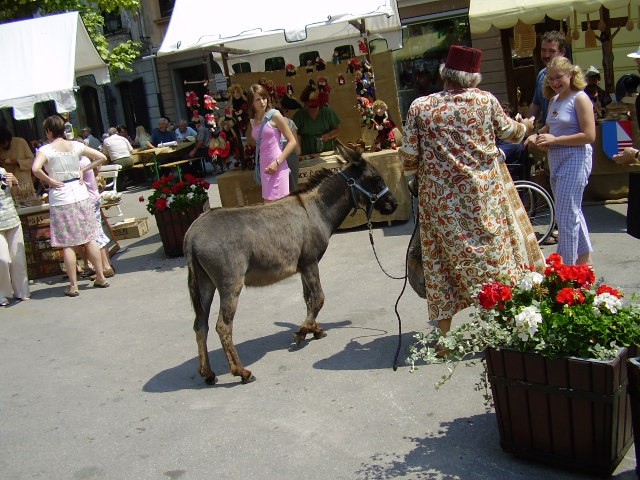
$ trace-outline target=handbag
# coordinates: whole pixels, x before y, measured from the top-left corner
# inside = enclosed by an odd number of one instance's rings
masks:
[[[257,184],[261,186],[260,165],[259,157],[260,147],[260,143],[263,130],[265,125],[272,117],[277,111],[276,109],[272,109],[266,112],[261,125],[256,143],[255,165],[254,172],[254,177]]]

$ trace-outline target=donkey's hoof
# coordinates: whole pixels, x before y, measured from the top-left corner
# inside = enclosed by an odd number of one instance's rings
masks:
[[[315,332],[313,335],[315,339],[319,339],[323,338],[327,336],[327,333],[323,330],[322,330]]]
[[[256,379],[256,377],[252,374],[250,374],[247,378],[241,377],[241,380],[242,384],[246,384],[254,382]]]
[[[298,333],[294,333],[293,335],[294,341],[298,346],[305,340],[306,336],[306,334]]]
[[[216,382],[217,384],[217,378],[214,374],[213,376],[204,378],[207,385],[215,385]]]

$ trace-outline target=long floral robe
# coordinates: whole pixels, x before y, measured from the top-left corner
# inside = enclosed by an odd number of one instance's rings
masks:
[[[527,264],[540,271],[544,266],[544,260],[529,220],[520,202],[496,144],[496,136],[513,143],[523,140],[526,128],[508,117],[493,94],[474,88],[437,93],[414,100],[408,112],[403,143],[400,151],[407,174],[416,171],[419,184],[419,213],[420,235],[430,321],[435,322],[452,318],[455,313],[471,305],[474,292],[483,284],[495,280],[514,279],[521,268]]]

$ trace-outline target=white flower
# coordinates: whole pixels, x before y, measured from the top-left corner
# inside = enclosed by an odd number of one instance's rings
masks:
[[[536,306],[526,306],[515,318],[515,323],[518,336],[522,341],[526,341],[530,338],[534,337],[538,330],[538,326],[542,321],[542,315]]]
[[[518,287],[523,291],[530,291],[534,285],[540,285],[544,279],[543,275],[537,272],[533,271],[526,271],[520,280]]]
[[[595,307],[603,307],[611,313],[614,314],[618,312],[618,309],[622,308],[622,300],[607,292],[600,294],[596,296],[593,303]]]
[[[194,192],[189,192],[186,196],[190,201],[195,195],[195,193]]]
[[[167,208],[170,208],[171,203],[173,203],[174,199],[174,197],[175,196],[171,195],[167,198]]]

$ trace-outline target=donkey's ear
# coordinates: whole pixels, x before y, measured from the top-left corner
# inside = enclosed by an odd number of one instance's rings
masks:
[[[354,150],[345,146],[342,142],[338,141],[336,143],[338,153],[348,162],[357,165],[361,164],[363,161],[360,152]]]

